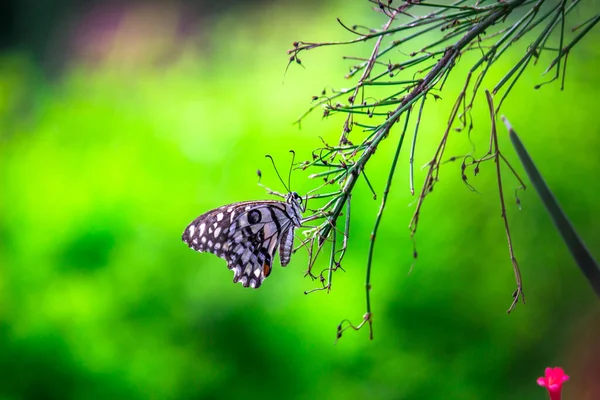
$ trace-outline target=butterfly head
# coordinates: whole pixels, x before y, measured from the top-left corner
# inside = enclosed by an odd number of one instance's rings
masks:
[[[286,196],[286,202],[301,212],[305,212],[306,208],[306,204],[303,198],[296,192],[289,192]]]

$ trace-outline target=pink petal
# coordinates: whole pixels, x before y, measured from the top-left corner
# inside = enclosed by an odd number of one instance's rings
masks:
[[[560,391],[562,387],[562,384],[553,383],[549,385],[548,384],[547,389],[552,392],[559,391]]]
[[[537,379],[537,383],[538,385],[543,387],[547,387],[547,382],[545,377],[541,377]]]

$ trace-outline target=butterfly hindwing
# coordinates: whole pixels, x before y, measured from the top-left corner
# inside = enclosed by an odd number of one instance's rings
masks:
[[[271,271],[274,256],[279,246],[282,246],[280,257],[282,266],[286,265],[289,261],[293,244],[293,234],[294,226],[300,226],[300,212],[287,202],[275,201],[251,201],[228,205],[212,210],[198,217],[187,226],[182,235],[182,240],[195,250],[202,252],[210,252],[226,260],[229,268],[234,272],[233,282],[241,282],[244,287],[258,288]]]

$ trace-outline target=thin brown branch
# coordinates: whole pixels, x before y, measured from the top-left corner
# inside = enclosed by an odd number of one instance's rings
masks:
[[[514,272],[517,287],[512,296],[513,300],[507,312],[509,313],[514,309],[520,298],[524,304],[525,302],[525,298],[523,290],[522,280],[519,266],[516,258],[514,252],[505,203],[502,184],[501,167],[501,155],[498,143],[496,125],[496,115],[492,96],[490,92],[487,90],[485,91],[490,113],[491,125],[491,135],[493,139],[494,147],[494,155],[496,167],[496,171],[501,209],[501,214],[504,224],[510,257]]]

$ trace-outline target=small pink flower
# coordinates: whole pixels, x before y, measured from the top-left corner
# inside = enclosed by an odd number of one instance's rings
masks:
[[[569,376],[565,374],[564,370],[558,366],[554,368],[546,368],[545,372],[545,376],[537,379],[537,384],[547,389],[551,400],[561,400],[561,392],[563,383],[569,380]]]

